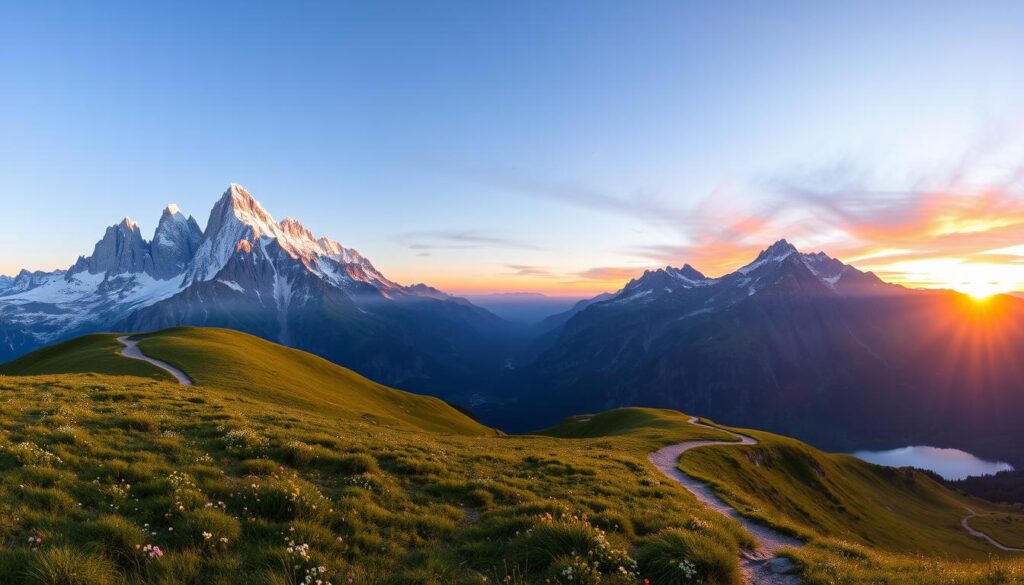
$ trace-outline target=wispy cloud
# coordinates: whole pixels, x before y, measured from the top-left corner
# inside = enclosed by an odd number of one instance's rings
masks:
[[[686,198],[669,193],[637,191],[616,193],[569,180],[557,181],[532,179],[528,173],[499,170],[458,172],[463,178],[507,192],[638,221],[658,230],[659,243],[639,242],[614,252],[635,259],[640,266],[602,266],[561,274],[565,282],[606,282],[610,288],[641,273],[644,267],[689,264],[714,277],[750,262],[762,248],[783,237],[806,251],[823,251],[904,284],[936,285],[951,266],[1002,265],[1016,270],[1023,264],[1012,254],[991,255],[985,252],[1024,245],[1024,144],[1015,133],[1000,131],[983,134],[975,144],[967,145],[962,156],[943,167],[887,170],[849,158],[828,165],[785,170],[760,175],[743,182],[725,183],[692,205],[681,205]],[[535,267],[515,267],[524,276],[541,276]],[[1024,288],[1024,273],[1015,272]],[[449,237],[450,244],[466,243]]]
[[[609,212],[621,217],[633,217],[643,221],[663,225],[673,225],[688,222],[687,210],[673,205],[670,199],[658,193],[639,191],[623,194],[610,192],[571,181],[552,182],[531,178],[529,173],[503,169],[463,169],[453,170],[458,176],[484,186],[494,188],[544,200],[602,212]]]
[[[646,268],[640,267],[595,267],[578,272],[573,275],[577,280],[607,282],[623,283],[643,273]]]
[[[518,276],[552,277],[557,275],[553,271],[546,267],[527,265],[511,264],[506,267],[511,270],[513,275]]]
[[[533,243],[512,238],[508,238],[475,230],[430,230],[424,231],[409,232],[395,237],[398,242],[413,250],[462,249],[495,248],[508,248],[537,250],[541,248]]]

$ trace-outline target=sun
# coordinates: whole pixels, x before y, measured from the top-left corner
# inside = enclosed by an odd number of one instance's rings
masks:
[[[1006,268],[990,264],[965,264],[960,266],[960,270],[955,271],[949,287],[966,294],[977,300],[982,301],[996,295],[1015,291],[1015,283],[1005,277],[1008,276]]]
[[[965,294],[979,301],[984,301],[995,295],[1024,290],[1024,264],[987,262],[954,257],[944,257],[896,262],[876,267],[882,271],[897,276],[893,280],[902,284],[918,288],[951,289]]]
[[[966,294],[976,301],[984,301],[997,294],[1008,292],[997,283],[960,283],[953,289]]]

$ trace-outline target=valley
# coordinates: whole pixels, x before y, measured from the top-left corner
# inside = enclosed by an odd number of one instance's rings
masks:
[[[831,451],[882,450],[907,444],[960,449],[984,459],[1024,465],[1018,445],[1024,438],[1015,413],[1024,410],[1024,396],[1017,390],[1024,368],[1014,356],[1024,342],[1024,300],[1003,294],[979,301],[953,291],[917,290],[891,284],[821,252],[802,252],[784,239],[766,247],[749,263],[725,275],[710,277],[689,265],[650,270],[614,291],[577,302],[534,295],[486,295],[476,298],[519,322],[508,321],[469,301],[425,284],[403,285],[387,277],[362,254],[327,237],[317,237],[294,218],[277,221],[245,188],[232,183],[215,203],[204,228],[174,205],[165,208],[150,242],[131,218],[109,227],[91,252],[64,271],[23,272],[0,283],[0,361],[14,359],[32,350],[84,334],[113,330],[135,333],[182,326],[234,329],[315,354],[380,384],[434,396],[465,408],[486,425],[517,433],[548,427],[573,414],[631,406],[665,407],[702,414],[725,423],[779,432]],[[553,307],[567,310],[536,321]]]
[[[1024,558],[969,535],[960,524],[967,507],[979,514],[970,521],[1011,543],[1024,539],[1024,523],[1016,510],[951,492],[922,473],[874,466],[848,456],[823,453],[792,439],[752,430],[724,427],[670,410],[631,408],[573,417],[539,434],[513,436],[489,429],[438,400],[389,389],[314,356],[229,330],[178,328],[139,336],[143,354],[185,372],[194,385],[183,385],[154,364],[126,357],[115,333],[88,336],[30,354],[0,368],[0,491],[3,517],[0,574],[17,576],[15,583],[78,583],[293,583],[312,573],[332,583],[598,583],[682,583],[691,572],[710,584],[785,582],[752,580],[758,573],[805,583],[888,583],[1008,583],[1024,569]],[[779,534],[786,547],[766,547],[792,564],[785,575],[769,571],[756,552],[765,534]],[[694,478],[713,491],[697,498],[678,477]],[[736,511],[730,517],[707,505],[715,500]],[[667,457],[648,462],[649,455],[674,445]]]

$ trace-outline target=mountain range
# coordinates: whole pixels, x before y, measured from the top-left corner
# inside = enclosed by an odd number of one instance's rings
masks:
[[[497,376],[503,362],[500,348],[509,324],[482,309],[423,284],[402,286],[382,275],[367,258],[329,238],[318,238],[295,219],[276,221],[242,186],[232,183],[213,207],[205,229],[172,205],[164,210],[152,241],[145,241],[137,224],[128,218],[108,228],[89,256],[83,256],[67,270],[21,273],[0,283],[0,363],[41,346],[81,334],[104,330],[147,331],[174,325],[217,326],[236,329],[324,356],[338,363],[352,366],[382,383],[444,395],[449,388],[467,388]]]
[[[823,253],[802,253],[784,239],[766,248],[752,262],[727,275],[711,278],[689,265],[648,271],[616,292],[588,299],[532,325],[510,322],[468,301],[424,284],[401,285],[388,278],[358,252],[326,237],[317,237],[293,218],[276,221],[245,189],[233,183],[215,203],[204,228],[172,205],[164,210],[152,241],[144,239],[137,224],[128,218],[108,228],[95,247],[66,270],[21,273],[0,279],[0,363],[61,339],[98,331],[148,331],[183,325],[233,328],[319,355],[381,383],[469,405],[485,423],[520,432],[548,426],[570,415],[626,406],[660,406],[701,413],[729,423],[777,430],[832,450],[925,444],[957,447],[1023,464],[1024,431],[1016,413],[1024,412],[1024,364],[1017,358],[1024,342],[1024,299],[1000,295],[980,303],[953,291],[915,290],[887,283]]]
[[[613,295],[583,304],[565,315],[549,318],[546,347],[533,362],[520,369],[506,386],[506,402],[483,419],[515,430],[527,411],[544,418],[531,424],[552,422],[565,415],[627,405],[653,405],[703,413],[736,424],[786,431],[818,445],[833,450],[925,444],[956,447],[1021,463],[1024,456],[1018,447],[1024,439],[1018,413],[1024,412],[1024,366],[1018,356],[1024,344],[1024,301],[1004,294],[980,302],[953,291],[920,290],[894,285],[821,253],[802,253],[784,239],[762,251],[753,262],[725,276],[710,279],[689,265],[646,272]]]

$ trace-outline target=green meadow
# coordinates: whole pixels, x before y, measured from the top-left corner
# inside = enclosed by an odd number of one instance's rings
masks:
[[[508,436],[486,427],[439,400],[387,388],[319,358],[238,333],[220,330],[183,328],[143,336],[142,351],[186,371],[196,384],[182,387],[150,364],[121,357],[115,335],[93,335],[31,354],[0,368],[0,582],[16,584],[396,584],[533,583],[734,585],[740,583],[739,553],[754,542],[740,524],[710,511],[648,464],[646,454],[666,444],[702,438],[729,440],[728,435],[688,424],[686,415],[669,410],[625,409],[574,418],[540,435]],[[991,549],[959,528],[960,509],[967,504],[983,514],[971,525],[998,524],[999,538],[1024,540],[1015,510],[956,495],[921,473],[876,467],[847,457],[822,453],[792,439],[751,431],[763,443],[753,447],[711,447],[686,453],[681,468],[714,484],[720,495],[747,515],[801,537],[809,544],[791,552],[807,583],[1018,583],[1024,574],[1020,558]]]

